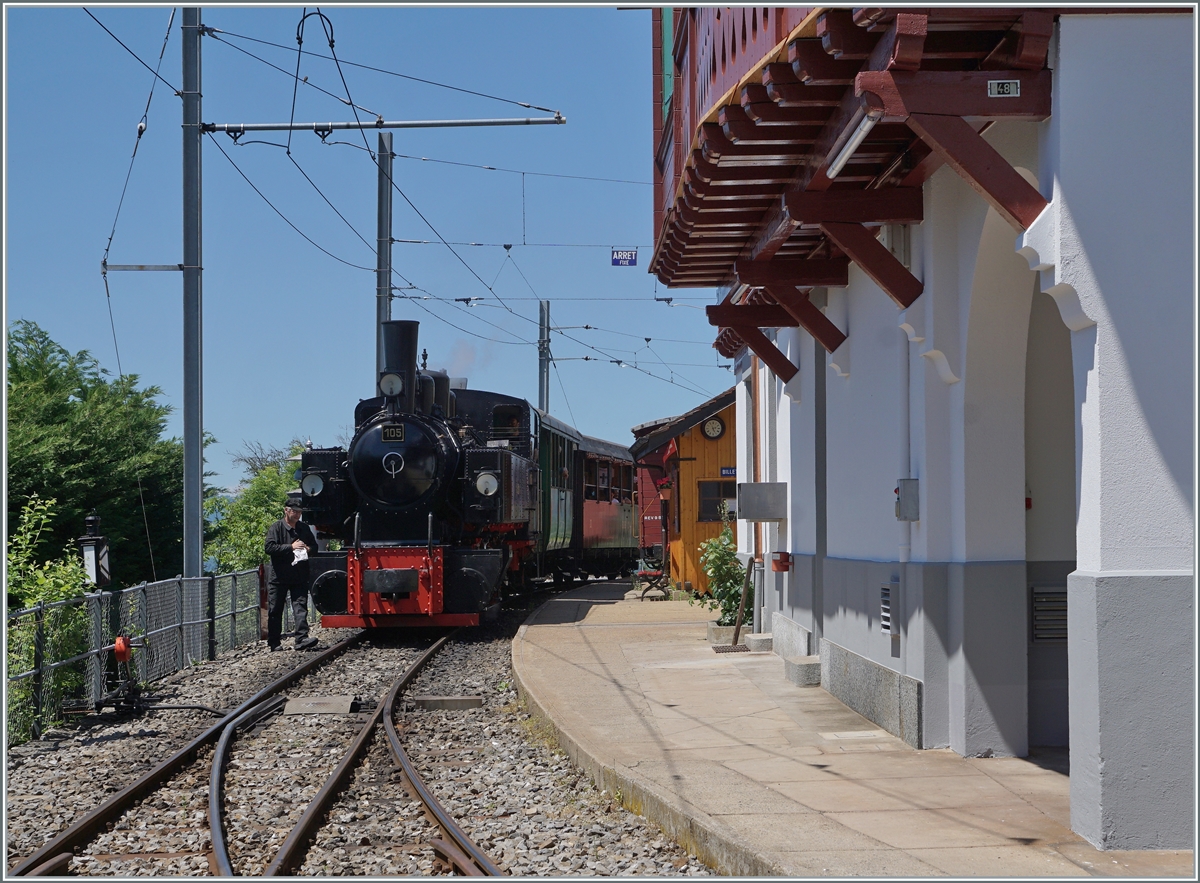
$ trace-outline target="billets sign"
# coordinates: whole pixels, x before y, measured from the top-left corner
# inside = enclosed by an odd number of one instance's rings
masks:
[[[612,248],[612,266],[637,266],[637,249],[620,249]]]
[[[736,467],[720,467],[720,473],[721,477],[736,477]]]

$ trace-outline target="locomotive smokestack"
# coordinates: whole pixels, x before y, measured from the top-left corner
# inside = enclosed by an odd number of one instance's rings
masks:
[[[400,374],[404,382],[402,401],[404,411],[411,413],[416,410],[418,336],[419,322],[408,320],[390,320],[381,323],[384,348],[384,371],[392,371]]]

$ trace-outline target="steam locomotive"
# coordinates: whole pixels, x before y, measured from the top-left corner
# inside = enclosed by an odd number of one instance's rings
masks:
[[[614,576],[632,571],[638,555],[635,465],[626,447],[588,437],[519,398],[465,387],[442,372],[417,370],[418,321],[390,321],[381,324],[385,368],[379,374],[378,396],[360,401],[355,410],[355,432],[347,448],[310,448],[301,454],[299,502],[306,522],[341,548],[312,555],[309,573],[313,601],[326,627],[475,626],[509,594],[528,590],[534,579],[553,577],[557,583],[588,574]]]

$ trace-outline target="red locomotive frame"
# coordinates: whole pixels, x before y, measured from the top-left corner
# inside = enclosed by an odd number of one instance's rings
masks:
[[[443,548],[436,546],[435,547],[392,547],[347,549],[347,612],[343,614],[323,614],[322,626],[328,628],[410,626],[472,626],[480,624],[479,613],[445,613],[443,607]],[[418,576],[418,588],[407,596],[391,597],[363,590],[363,572],[382,569],[415,570]]]

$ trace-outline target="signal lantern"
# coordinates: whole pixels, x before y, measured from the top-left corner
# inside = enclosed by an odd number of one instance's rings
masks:
[[[123,635],[119,635],[115,638],[114,645],[114,656],[118,662],[129,662],[132,652],[132,645],[129,638]]]

